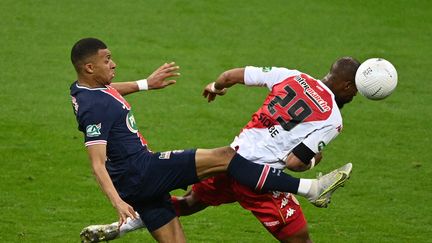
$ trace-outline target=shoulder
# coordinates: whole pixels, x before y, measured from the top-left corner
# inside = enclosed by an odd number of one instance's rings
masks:
[[[292,76],[296,75],[300,73],[299,71],[281,67],[261,67],[247,66],[245,69],[245,85],[267,86],[271,90],[274,85],[279,83],[283,81]]]
[[[90,88],[79,86],[76,82],[71,85],[71,95],[73,103],[78,106],[78,110],[82,112],[91,110],[96,109],[105,109],[109,108],[112,101],[109,95],[104,92],[107,88]]]
[[[283,67],[262,67],[250,66],[246,66],[245,68],[245,72],[252,73],[253,73],[273,74],[274,75],[275,74],[287,76],[292,76],[300,74],[300,71],[294,69],[290,69]]]

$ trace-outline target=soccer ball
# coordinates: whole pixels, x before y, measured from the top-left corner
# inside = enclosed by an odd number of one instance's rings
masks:
[[[355,80],[356,86],[359,93],[369,99],[374,100],[380,100],[385,98],[389,96],[395,89],[397,85],[397,78],[398,80],[397,72],[394,66],[388,61],[384,59],[380,58],[372,58],[363,62],[358,69],[356,73]]]

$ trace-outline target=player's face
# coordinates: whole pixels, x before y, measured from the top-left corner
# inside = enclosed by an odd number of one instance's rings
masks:
[[[99,84],[104,85],[110,84],[115,75],[115,69],[116,65],[112,59],[111,56],[111,52],[107,49],[100,49],[95,57],[93,62],[94,66],[93,73],[95,79]]]
[[[342,108],[344,104],[351,102],[356,94],[357,94],[357,90],[356,86],[354,82],[347,82],[344,88],[343,87],[343,92],[339,92],[339,95],[337,95],[336,100],[339,107],[340,108]]]

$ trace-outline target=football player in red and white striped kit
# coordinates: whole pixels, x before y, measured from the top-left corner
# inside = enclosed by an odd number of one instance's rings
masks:
[[[321,160],[321,150],[341,132],[342,126],[342,117],[340,111],[344,104],[349,103],[357,93],[354,78],[359,62],[352,58],[341,58],[332,65],[329,73],[320,81],[300,71],[274,67],[270,68],[247,67],[229,70],[221,74],[216,81],[207,85],[204,91],[204,95],[210,103],[219,95],[224,95],[229,87],[236,84],[269,88],[270,92],[259,110],[253,114],[251,120],[234,140],[231,145],[238,153],[251,161],[264,165],[268,168],[283,169],[287,168],[293,171],[304,171],[311,168]],[[254,214],[263,225],[274,237],[283,242],[306,242],[310,241],[305,218],[298,203],[293,194],[279,192],[259,193],[243,186],[229,176],[223,175],[218,175],[194,185],[190,193],[185,197],[179,199],[180,212],[190,210],[192,205],[196,208],[203,208],[237,201],[240,205]]]
[[[270,92],[259,110],[253,114],[251,121],[245,126],[231,144],[238,154],[253,162],[264,165],[262,176],[265,180],[266,171],[279,171],[286,168],[293,171],[303,171],[313,168],[321,159],[321,150],[341,132],[342,126],[342,120],[340,108],[351,101],[357,92],[354,79],[356,71],[360,64],[355,58],[346,57],[338,59],[331,67],[330,71],[323,79],[319,80],[299,71],[276,67],[268,68],[249,67],[232,69],[224,72],[214,81],[206,86],[203,95],[210,103],[219,95],[224,95],[228,88],[236,84],[269,88]],[[255,191],[242,185],[229,175],[225,174],[220,174],[193,185],[192,189],[182,197],[171,197],[179,217],[189,215],[199,211],[209,206],[215,206],[228,203],[237,202],[244,208],[252,212],[269,232],[277,239],[282,242],[311,242],[307,228],[307,224],[298,202],[293,194],[275,191],[271,192],[259,192],[260,185],[258,181]],[[138,219],[129,221],[118,230],[117,224],[93,226],[92,230],[109,237],[114,238],[125,233],[146,226]],[[353,166],[349,163],[347,167]]]

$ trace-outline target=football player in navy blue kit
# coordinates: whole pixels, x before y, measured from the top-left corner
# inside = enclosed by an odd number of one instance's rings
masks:
[[[146,141],[139,131],[130,106],[123,96],[140,90],[159,89],[175,83],[175,80],[165,80],[178,76],[179,67],[172,63],[166,63],[153,72],[147,79],[129,82],[111,83],[115,75],[116,65],[111,57],[111,52],[103,42],[94,38],[86,38],[78,41],[72,48],[71,59],[77,73],[77,81],[71,85],[71,94],[73,107],[78,124],[78,129],[84,133],[85,143],[94,174],[101,188],[118,212],[120,225],[129,217],[136,219],[135,209],[152,235],[158,242],[185,242],[185,238],[179,221],[170,201],[169,191],[193,184],[206,177],[222,172],[226,172],[241,183],[259,191],[275,190],[294,193],[305,197],[316,206],[326,207],[332,193],[348,179],[351,170],[337,170],[318,179],[300,179],[292,177],[279,170],[270,170],[265,166],[253,163],[240,156],[229,146],[212,149],[195,149],[156,153],[149,150]]]

